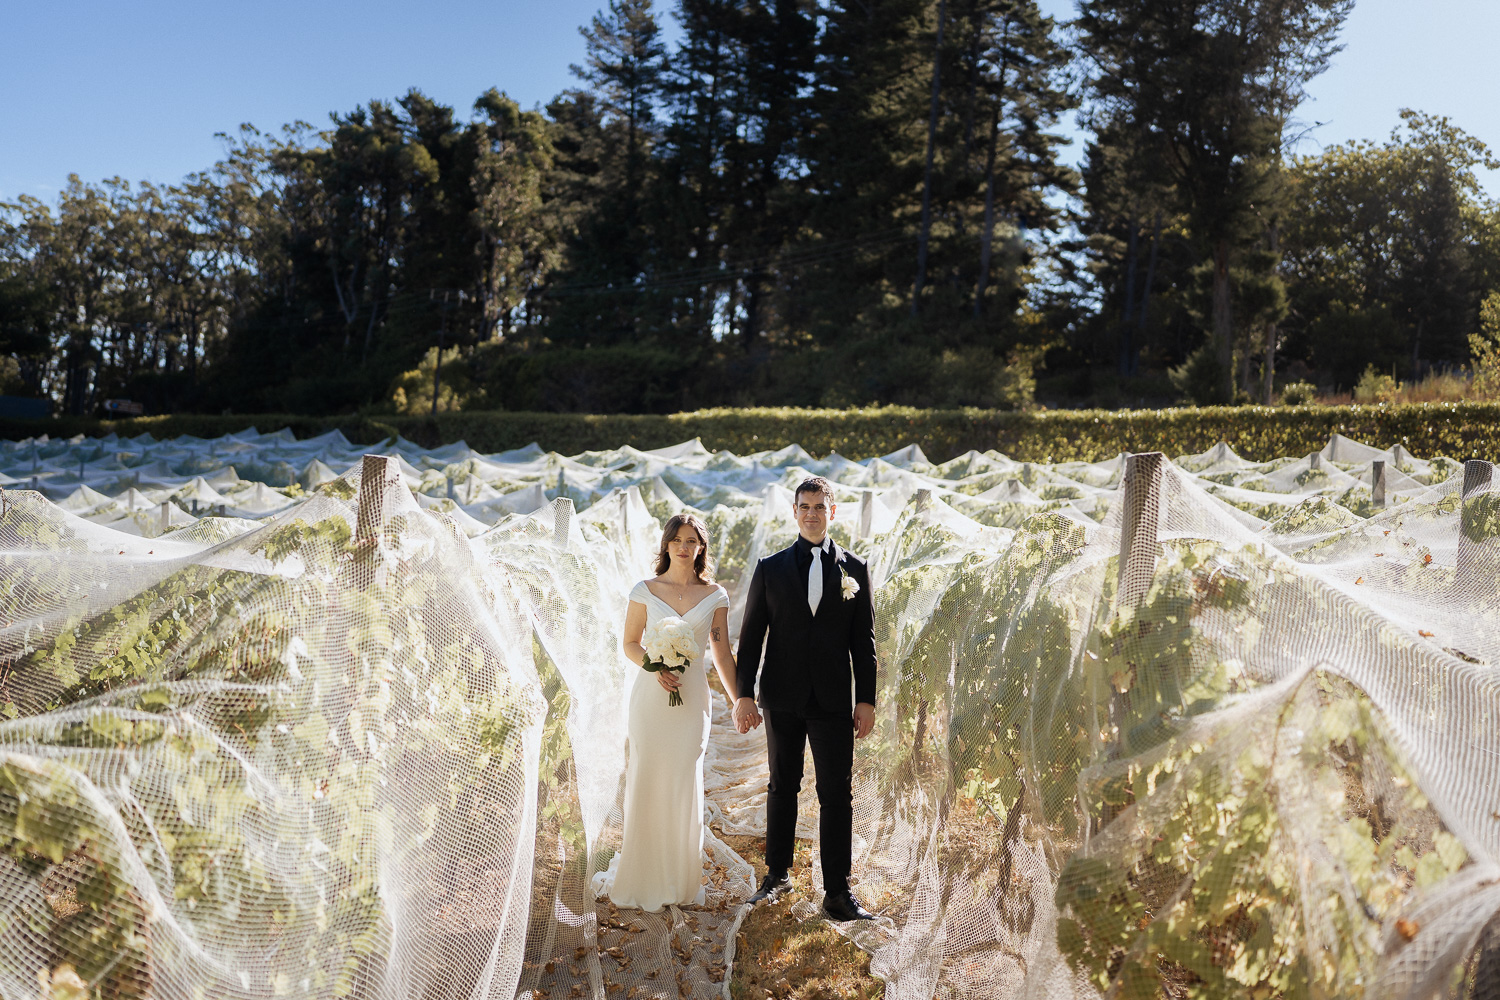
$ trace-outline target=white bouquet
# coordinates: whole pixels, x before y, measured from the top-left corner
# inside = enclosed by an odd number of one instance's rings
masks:
[[[682,674],[698,653],[696,637],[693,627],[682,619],[674,616],[666,616],[648,626],[640,642],[646,653],[641,666],[649,672],[670,671]],[[674,689],[669,696],[669,706],[682,705],[683,701],[679,692]]]

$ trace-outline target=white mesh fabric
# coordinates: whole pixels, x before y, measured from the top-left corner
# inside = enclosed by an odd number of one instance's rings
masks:
[[[704,515],[736,635],[748,570],[795,537],[790,490],[809,473],[836,481],[835,539],[871,561],[880,665],[876,733],[856,750],[855,886],[883,918],[842,928],[867,949],[890,997],[1298,996],[1496,997],[1500,965],[1500,690],[1500,508],[1490,468],[1336,439],[1316,455],[1250,461],[1222,445],[1200,455],[1045,466],[974,452],[935,466],[917,447],[861,462],[789,448],[742,457],[687,444],[559,456],[536,447],[484,456],[459,443],[428,451],[398,438],[376,462],[336,433],[308,440],[250,431],[214,440],[74,439],[0,443],[0,476],[13,484],[0,503],[0,998],[49,996],[76,976],[108,997],[727,996],[734,937],[755,872],[713,836],[704,865],[710,904],[643,915],[593,898],[588,885],[618,848],[628,670],[617,648],[629,587],[650,572],[663,518],[687,507]],[[737,735],[716,692],[704,808],[725,834],[763,833],[764,734]],[[807,781],[798,833],[816,831],[816,803]],[[1374,461],[1386,463],[1384,505],[1371,494]]]

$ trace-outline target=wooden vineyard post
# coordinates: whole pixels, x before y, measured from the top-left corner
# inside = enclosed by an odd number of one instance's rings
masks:
[[[1494,466],[1489,462],[1480,460],[1465,461],[1460,511],[1460,530],[1456,558],[1456,587],[1463,591],[1471,591],[1483,585],[1480,579],[1485,575],[1479,572],[1482,541],[1474,537],[1477,533],[1477,498],[1491,490]],[[1495,582],[1491,578],[1488,582],[1489,590],[1494,591]]]
[[[1382,460],[1373,460],[1371,464],[1371,490],[1372,504],[1377,508],[1383,508],[1386,504],[1386,463]]]
[[[1309,455],[1310,471],[1322,470],[1322,457],[1320,452],[1314,452]]]
[[[1122,521],[1117,573],[1116,614],[1139,607],[1149,590],[1160,554],[1159,532],[1164,455],[1159,452],[1127,455],[1121,482]],[[1108,755],[1115,759],[1121,752],[1131,713],[1131,697],[1128,684],[1125,691],[1111,678],[1109,711],[1111,725],[1116,735]],[[1116,816],[1122,805],[1106,803],[1098,821],[1101,828]],[[1139,637],[1132,633],[1121,640],[1128,646]]]
[[[1118,567],[1116,607],[1120,609],[1138,606],[1149,589],[1160,552],[1158,539],[1164,455],[1159,452],[1128,455],[1122,482],[1122,522]]]
[[[560,497],[553,502],[553,541],[555,546],[561,549],[566,549],[568,542],[570,525],[574,512],[574,506],[572,500],[566,497]]]
[[[160,506],[159,513],[159,534],[165,534],[168,530],[170,526],[170,501],[163,501]]]
[[[1493,474],[1493,466],[1490,462],[1472,459],[1465,462],[1464,469],[1464,481],[1462,491],[1462,497],[1467,498],[1473,493],[1488,488],[1492,480]]]
[[[864,490],[861,495],[858,537],[862,539],[868,538],[872,535],[873,519],[873,503],[875,495],[874,490]]]
[[[1127,455],[1121,482],[1122,521],[1117,571],[1116,610],[1135,609],[1141,604],[1149,590],[1160,554],[1159,532],[1164,455],[1158,452]],[[1112,685],[1110,706],[1111,722],[1118,736],[1111,757],[1118,753],[1123,740],[1130,713],[1130,693]],[[1113,810],[1105,810],[1104,823],[1113,818]]]
[[[402,483],[399,465],[393,457],[368,455],[363,456],[357,504],[355,540],[355,578],[357,586],[362,589],[374,584],[378,568],[375,554],[388,517],[386,502],[388,490]]]
[[[361,545],[376,540],[384,528],[387,517],[385,502],[387,489],[401,483],[399,466],[393,457],[368,455],[363,456],[360,484],[357,501],[356,544]]]

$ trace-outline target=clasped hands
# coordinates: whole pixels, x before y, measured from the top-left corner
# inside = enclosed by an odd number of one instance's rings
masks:
[[[753,698],[743,697],[737,699],[733,711],[733,716],[737,731],[741,734],[746,734],[752,729],[759,727],[763,719]]]
[[[733,712],[735,724],[739,733],[744,734],[759,726],[763,720],[753,698],[741,697],[736,701]],[[853,717],[856,738],[863,739],[872,731],[874,723],[874,707],[867,703],[860,703],[855,706]]]

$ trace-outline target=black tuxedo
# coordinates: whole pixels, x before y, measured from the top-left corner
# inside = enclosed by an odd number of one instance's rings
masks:
[[[853,704],[874,703],[876,671],[873,613],[868,571],[864,561],[829,541],[821,559],[823,587],[816,615],[808,607],[808,580],[813,558],[811,543],[800,537],[792,546],[759,561],[750,580],[737,660],[738,697],[755,697],[757,682],[767,733],[770,774],[767,804],[767,865],[773,873],[790,870],[805,747],[812,746],[820,810],[820,851],[826,892],[847,890],[852,833]],[[844,599],[842,587],[845,576],[855,581],[859,589],[852,599]]]

